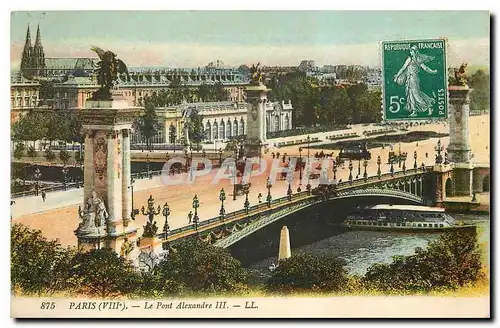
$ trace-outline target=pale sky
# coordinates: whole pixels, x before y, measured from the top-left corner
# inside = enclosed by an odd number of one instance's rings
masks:
[[[379,42],[385,40],[411,39],[445,37],[449,40],[448,61],[451,66],[466,62],[472,65],[489,66],[490,17],[487,11],[325,11],[117,11],[48,11],[46,12],[13,12],[11,18],[11,68],[18,69],[28,24],[30,24],[32,40],[34,44],[37,24],[40,24],[42,39],[46,57],[96,57],[90,49],[91,44],[112,50],[129,66],[198,67],[219,59],[231,66],[261,62],[265,65],[298,65],[302,59],[315,60],[318,65],[331,64],[353,64],[379,66]]]

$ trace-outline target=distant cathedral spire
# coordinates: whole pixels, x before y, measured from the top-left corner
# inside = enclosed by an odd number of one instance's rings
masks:
[[[42,49],[43,52],[43,47],[41,41],[40,27],[38,24],[37,29],[37,31],[35,44],[34,47],[36,48],[38,47]]]
[[[37,29],[36,38],[34,46],[31,45],[31,38],[29,24],[28,26],[26,40],[22,56],[21,63],[21,74],[25,77],[31,79],[31,78],[40,77],[45,75],[45,57],[42,43],[41,38],[40,26],[38,25]]]
[[[26,70],[32,67],[32,55],[33,49],[31,45],[31,41],[30,28],[28,23],[28,25],[25,43],[22,55],[21,63],[21,67],[20,67],[22,75],[28,78],[32,75]]]

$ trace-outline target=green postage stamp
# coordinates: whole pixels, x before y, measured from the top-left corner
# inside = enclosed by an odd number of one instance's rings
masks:
[[[447,80],[446,57],[446,39],[426,39],[424,40],[389,41],[382,42],[383,102],[383,112],[385,120],[443,119],[447,117]]]

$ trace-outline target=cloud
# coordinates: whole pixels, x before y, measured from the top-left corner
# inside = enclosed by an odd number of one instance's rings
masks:
[[[373,66],[379,66],[379,44],[371,43],[352,45],[313,45],[308,46],[300,45],[252,46],[233,44],[226,45],[193,43],[177,43],[121,42],[114,40],[105,40],[85,39],[71,40],[67,39],[61,42],[44,42],[45,57],[97,57],[90,49],[90,45],[95,45],[113,50],[129,66],[197,67],[206,65],[208,62],[220,59],[230,66],[255,63],[260,61],[265,65],[297,65],[304,59],[315,60],[318,65],[331,64],[355,64]],[[465,39],[449,40],[448,47],[448,62],[450,66],[455,66],[464,61],[474,65],[489,65],[489,38],[483,38],[479,39]],[[13,43],[11,47],[11,67],[16,70],[19,66],[24,44]]]

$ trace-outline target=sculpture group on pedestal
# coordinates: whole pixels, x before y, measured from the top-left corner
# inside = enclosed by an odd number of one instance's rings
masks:
[[[94,189],[87,201],[83,210],[79,207],[78,213],[80,218],[83,221],[79,224],[78,231],[81,233],[85,233],[89,234],[98,233],[102,232],[102,230],[106,225],[106,221],[109,216],[104,201],[98,196]]]

